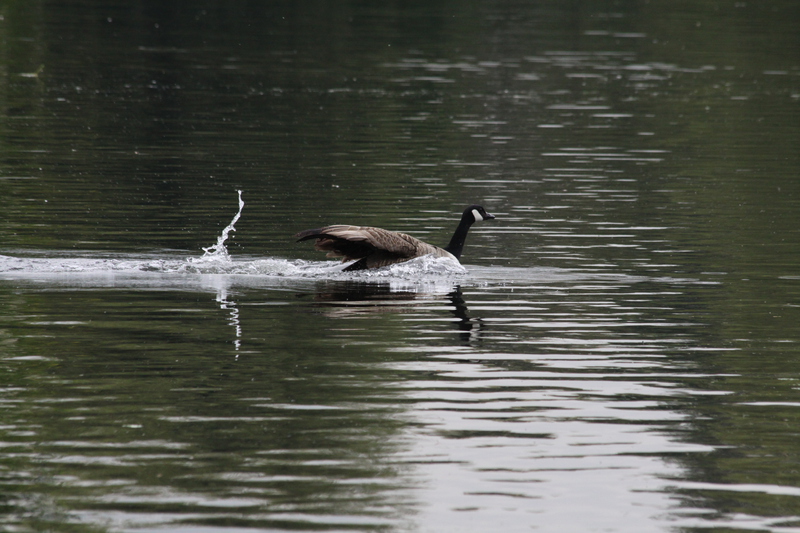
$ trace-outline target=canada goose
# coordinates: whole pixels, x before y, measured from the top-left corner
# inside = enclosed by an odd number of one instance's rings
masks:
[[[334,225],[303,231],[294,236],[298,242],[316,238],[315,249],[328,252],[327,257],[342,257],[344,262],[355,260],[345,271],[350,271],[377,268],[431,254],[437,257],[449,257],[459,261],[469,229],[475,222],[496,218],[479,205],[471,205],[466,208],[449,244],[444,249],[424,242],[405,234],[374,227]]]

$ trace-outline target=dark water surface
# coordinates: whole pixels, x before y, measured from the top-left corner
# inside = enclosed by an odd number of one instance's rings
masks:
[[[800,9],[796,2],[264,2],[57,2],[0,1],[0,505],[0,529],[7,531],[222,532],[243,531],[585,532],[800,531]],[[462,260],[466,267],[426,259],[368,274],[348,274],[290,235],[331,222],[377,225],[445,244],[464,206],[477,201],[498,217],[473,228]],[[225,244],[208,252],[236,213],[239,189],[245,206]]]

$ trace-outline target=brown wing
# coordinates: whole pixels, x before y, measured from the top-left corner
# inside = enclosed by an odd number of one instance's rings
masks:
[[[328,252],[328,257],[343,257],[344,261],[369,258],[360,268],[374,268],[413,258],[431,252],[427,251],[419,252],[431,246],[408,235],[373,227],[367,227],[340,225],[335,225],[326,227],[303,231],[295,235],[298,241],[316,238],[315,249]]]

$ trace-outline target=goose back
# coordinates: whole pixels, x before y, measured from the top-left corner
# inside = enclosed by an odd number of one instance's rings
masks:
[[[443,249],[426,243],[406,234],[373,227],[342,225],[334,225],[303,231],[294,236],[299,242],[315,238],[315,250],[327,252],[327,257],[341,257],[344,262],[357,261],[344,270],[356,270],[377,268],[430,254],[440,257],[454,257]]]

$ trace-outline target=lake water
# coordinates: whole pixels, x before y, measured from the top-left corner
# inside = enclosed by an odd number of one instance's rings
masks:
[[[0,2],[0,522],[2,531],[215,532],[275,531],[520,532],[800,532],[800,10],[795,2],[400,2],[181,2]],[[480,203],[498,218],[473,226],[461,265],[424,258],[376,271],[352,273],[290,236],[301,230],[333,223],[376,225],[445,245],[465,205]]]

